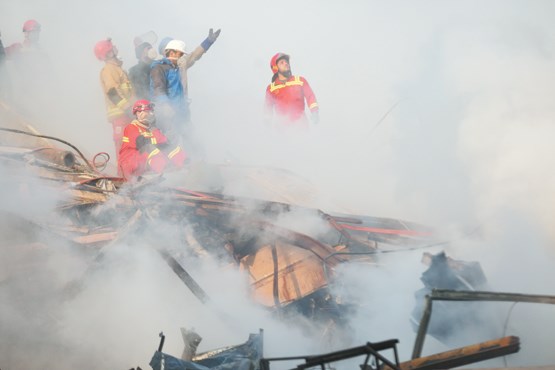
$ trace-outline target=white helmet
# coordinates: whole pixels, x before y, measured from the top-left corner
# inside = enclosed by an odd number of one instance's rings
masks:
[[[172,50],[179,51],[185,54],[186,54],[186,45],[184,41],[178,40],[170,40],[164,49],[166,53],[168,50]]]

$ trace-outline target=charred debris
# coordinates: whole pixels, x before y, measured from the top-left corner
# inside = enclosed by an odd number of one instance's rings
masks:
[[[249,275],[252,300],[284,319],[299,313],[312,320],[348,330],[348,316],[356,307],[356,302],[344,302],[332,289],[336,281],[335,269],[342,264],[355,262],[373,264],[382,253],[422,248],[437,244],[433,230],[422,225],[395,219],[327,212],[289,202],[245,197],[210,191],[213,187],[186,188],[166,185],[164,176],[145,177],[133,184],[103,173],[107,159],[101,154],[90,161],[75,147],[60,139],[41,135],[30,129],[2,127],[0,131],[0,168],[3,185],[16,203],[36,194],[38,185],[45,192],[56,194],[51,218],[38,218],[17,212],[17,207],[2,207],[2,247],[28,251],[30,255],[62,240],[90,254],[90,270],[102,264],[102,255],[119,242],[149,244],[202,303],[211,300],[203,289],[188,272],[182,262],[185,257],[203,258],[210,256]],[[516,337],[504,337],[421,358],[424,335],[429,334],[444,342],[464,326],[491,323],[480,308],[470,307],[467,315],[453,316],[438,303],[431,318],[431,299],[472,300],[469,296],[456,296],[461,293],[488,289],[485,275],[477,262],[456,261],[441,253],[434,255],[424,253],[423,261],[430,267],[421,277],[424,287],[415,294],[416,305],[411,319],[418,334],[412,361],[399,362],[395,339],[364,345],[326,354],[283,358],[263,358],[262,333],[252,334],[246,343],[197,355],[196,351],[201,339],[198,334],[182,329],[185,348],[180,358],[163,353],[164,334],[150,364],[153,369],[270,369],[271,363],[278,361],[305,361],[294,368],[330,368],[328,364],[362,355],[361,369],[439,369],[459,366],[517,352],[520,340]],[[66,288],[67,295],[75,294],[81,287],[81,281],[75,281]],[[486,293],[477,300],[499,300],[495,293]],[[311,229],[289,220],[296,218],[310,221]],[[554,297],[528,297],[544,303],[553,303]],[[25,258],[24,268],[32,269],[32,259]],[[0,284],[11,279],[9,275],[0,275]],[[214,165],[210,171],[219,171]]]

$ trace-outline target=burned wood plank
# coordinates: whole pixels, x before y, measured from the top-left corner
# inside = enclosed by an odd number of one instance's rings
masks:
[[[519,337],[513,336],[509,336],[466,346],[428,356],[417,358],[400,364],[400,370],[426,370],[447,369],[461,366],[483,361],[502,356],[515,353],[520,350],[520,341]],[[383,370],[392,370],[384,368]]]
[[[77,237],[73,238],[72,240],[77,243],[82,244],[91,244],[102,243],[112,241],[116,239],[119,233],[115,231],[113,232],[108,232],[91,234]]]

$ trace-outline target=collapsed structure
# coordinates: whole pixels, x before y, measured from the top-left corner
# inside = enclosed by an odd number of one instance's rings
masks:
[[[171,268],[201,302],[206,303],[210,298],[180,262],[185,253],[200,258],[209,255],[244,272],[249,278],[253,301],[282,317],[299,313],[314,321],[342,326],[350,305],[338,299],[332,289],[336,267],[353,261],[371,262],[382,252],[424,246],[435,243],[433,230],[422,225],[394,219],[326,212],[319,209],[282,201],[234,196],[221,192],[225,168],[211,167],[208,183],[197,182],[194,188],[167,185],[168,178],[186,183],[195,176],[181,174],[147,177],[133,184],[104,174],[101,155],[89,161],[77,148],[62,140],[18,128],[2,127],[0,137],[0,169],[3,174],[5,188],[22,197],[33,190],[39,179],[44,189],[51,189],[56,195],[55,214],[46,224],[9,211],[2,211],[2,247],[13,245],[32,250],[49,242],[41,237],[46,233],[54,240],[61,240],[93,252],[91,263],[98,263],[106,247],[121,241],[137,241],[137,232],[147,228],[151,231],[148,236],[141,234],[141,242],[151,244]],[[452,260],[441,254],[428,257],[431,269],[422,277],[426,287],[416,295],[418,303],[413,316],[415,324],[423,313],[422,303],[433,288],[460,289],[467,290],[485,286],[485,277],[479,266]],[[256,359],[243,364],[246,369],[270,363],[262,361],[261,335],[249,339],[246,345]],[[312,365],[332,361],[342,356],[373,353],[376,347],[369,344],[354,350],[306,362]],[[518,340],[510,338],[490,345],[497,348],[501,342],[506,350],[495,352],[491,356],[518,352]],[[440,339],[448,334],[445,320],[431,326],[431,333]],[[167,228],[148,228],[157,221],[171,226],[172,240],[166,238]],[[197,363],[199,369],[225,369],[209,362]],[[297,217],[308,220],[309,228],[291,221]],[[384,362],[388,367],[403,368],[397,358],[392,362]],[[81,286],[77,280],[67,288],[70,294]],[[164,358],[160,348],[152,359],[160,362]],[[394,342],[384,342],[384,348],[393,348]],[[195,360],[184,352],[181,360]],[[405,368],[420,368],[412,363]],[[236,363],[228,368],[241,368]],[[177,239],[181,245],[171,245]],[[444,355],[450,360],[454,354]]]

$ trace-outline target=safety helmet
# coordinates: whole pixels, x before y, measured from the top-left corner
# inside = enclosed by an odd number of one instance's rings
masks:
[[[36,20],[30,19],[32,20],[27,20],[23,25],[23,32],[40,31],[41,27],[41,26]]]
[[[178,40],[170,40],[165,47],[164,51],[172,50],[179,51],[185,54],[186,52],[186,45],[184,41]]]
[[[110,38],[104,40],[102,40],[96,43],[94,50],[95,55],[98,59],[102,61],[105,60],[108,53],[113,50],[114,47]]]
[[[23,24],[23,32],[40,31],[40,23],[34,20],[34,19],[30,19],[24,23]]]
[[[132,110],[132,111],[134,115],[138,113],[138,112],[147,111],[153,111],[154,109],[154,105],[156,105],[148,100],[143,100],[145,99],[141,100],[137,100],[134,104]]]
[[[159,54],[163,55],[167,44],[172,40],[173,40],[173,37],[164,37],[160,42],[159,47],[158,45],[158,50]]]
[[[147,42],[144,42],[135,47],[135,54],[137,59],[140,59],[144,50],[147,49],[151,49],[152,47],[152,45],[151,44]]]
[[[270,62],[270,66],[273,73],[277,73],[278,72],[278,68],[277,64],[280,59],[284,59],[285,58],[289,63],[290,56],[286,54],[279,52],[273,56]]]

